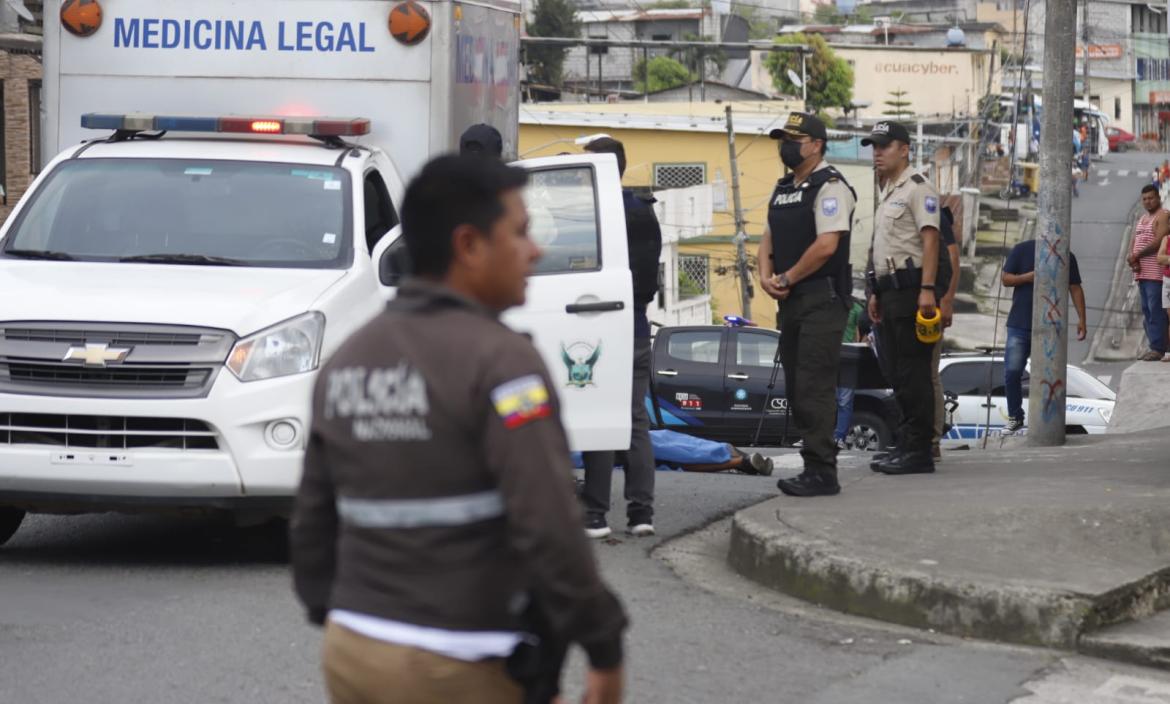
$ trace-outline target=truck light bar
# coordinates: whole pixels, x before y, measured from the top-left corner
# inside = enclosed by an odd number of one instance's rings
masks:
[[[209,132],[218,133],[288,134],[341,137],[367,135],[370,130],[370,120],[365,118],[320,118],[259,116],[249,117],[219,117],[163,116],[135,114],[119,115],[90,113],[82,116],[81,127],[89,129],[143,132],[148,131]]]

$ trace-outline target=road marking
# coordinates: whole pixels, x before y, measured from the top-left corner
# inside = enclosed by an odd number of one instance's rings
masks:
[[[1127,170],[1120,170],[1117,172],[1117,176],[1122,178],[1127,177],[1129,176],[1130,172]]]
[[[1098,172],[1102,178],[1104,178],[1108,176],[1110,172],[1109,170],[1101,170]]]
[[[1104,178],[1097,184],[1101,186],[1106,186],[1110,184],[1110,183],[1109,179],[1105,178]]]

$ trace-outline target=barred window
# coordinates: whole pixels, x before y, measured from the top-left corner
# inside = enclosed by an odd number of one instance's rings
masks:
[[[683,188],[706,183],[706,164],[700,163],[688,163],[684,164],[654,164],[654,187],[660,190],[664,189]]]
[[[709,285],[709,259],[707,255],[679,255],[678,259],[679,275],[679,299],[696,297],[708,294],[710,290]]]

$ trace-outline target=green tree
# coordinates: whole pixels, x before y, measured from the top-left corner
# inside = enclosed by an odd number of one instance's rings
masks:
[[[687,9],[695,6],[688,0],[660,0],[651,5],[651,9]]]
[[[728,61],[725,52],[719,48],[689,47],[672,51],[671,55],[679,60],[683,65],[689,69],[692,75],[698,75],[701,69],[705,71],[705,75],[717,75],[725,69]],[[700,41],[707,42],[713,41],[710,36],[699,36],[689,32],[683,37],[683,41],[696,42]]]
[[[642,60],[636,62],[633,69],[633,75],[635,83],[635,90],[641,92],[647,90],[647,74],[648,76],[648,92],[654,92],[671,88],[685,84],[692,80],[692,75],[682,63],[668,56],[659,56],[650,59],[648,63]]]
[[[823,37],[817,34],[796,33],[778,37],[775,43],[783,45],[808,45],[813,52],[807,56],[807,97],[809,109],[819,113],[828,108],[847,106],[851,100],[854,77],[853,70],[847,61],[836,56]],[[790,69],[799,76],[801,72],[800,54],[794,52],[772,52],[765,58],[765,65],[771,74],[776,90],[789,95],[801,95],[801,89],[792,83],[787,74]]]
[[[533,21],[527,25],[528,36],[539,37],[577,37],[580,33],[580,25],[576,16],[576,7],[571,0],[538,0],[534,10]],[[530,45],[526,49],[526,61],[532,81],[546,85],[561,86],[563,79],[563,66],[568,49],[563,47]]]
[[[888,108],[881,113],[885,115],[897,120],[908,119],[913,117],[915,113],[911,107],[911,101],[904,99],[908,92],[900,89],[889,91],[890,99],[883,102]]]
[[[732,3],[732,13],[741,17],[749,23],[749,39],[753,40],[770,39],[776,35],[777,27],[776,22],[772,18],[761,15],[757,7],[753,5],[745,5]]]

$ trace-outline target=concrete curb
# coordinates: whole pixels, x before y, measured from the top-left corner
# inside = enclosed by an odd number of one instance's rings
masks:
[[[934,629],[951,635],[1076,650],[1082,633],[1124,620],[1146,615],[1166,603],[1170,572],[1156,574],[1105,594],[1091,595],[1021,584],[998,583],[929,574],[923,571],[879,564],[842,552],[832,542],[800,533],[782,520],[775,499],[736,513],[732,525],[728,563],[740,574],[784,593],[840,611],[923,629]]]

